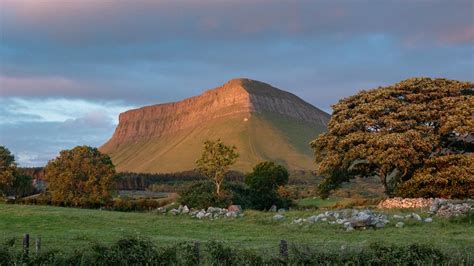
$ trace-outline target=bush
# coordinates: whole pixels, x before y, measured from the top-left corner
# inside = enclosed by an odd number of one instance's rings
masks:
[[[376,243],[357,250],[323,250],[301,245],[290,245],[288,258],[281,257],[276,254],[270,254],[228,246],[225,242],[211,241],[206,244],[204,248],[197,250],[195,243],[180,243],[165,247],[156,247],[150,240],[138,236],[124,237],[110,246],[105,246],[97,243],[83,249],[77,250],[69,254],[55,250],[42,252],[38,257],[31,253],[29,257],[21,256],[20,252],[7,245],[0,245],[0,265],[147,265],[292,265],[429,265],[438,265],[443,264],[456,265],[461,263],[465,265],[472,265],[472,259],[468,253],[457,253],[447,256],[437,249],[422,245],[414,244],[406,246],[387,245]]]
[[[186,205],[190,207],[204,209],[211,206],[216,207],[226,207],[232,203],[231,194],[226,190],[221,191],[221,195],[217,196],[216,192],[216,188],[214,183],[209,181],[202,181],[204,182],[199,182],[192,185],[187,189],[180,193],[181,198],[180,199],[181,204]]]
[[[280,207],[287,207],[291,205],[291,200],[281,197],[278,191],[283,192],[283,188],[288,182],[289,173],[283,166],[270,162],[263,162],[258,164],[254,167],[252,172],[245,177],[245,183],[250,187],[252,198],[252,207],[261,210],[268,209],[273,205]]]

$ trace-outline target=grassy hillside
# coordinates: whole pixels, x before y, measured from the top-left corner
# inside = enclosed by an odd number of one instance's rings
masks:
[[[28,206],[0,204],[0,241],[4,242],[11,238],[16,238],[18,242],[24,233],[28,233],[34,238],[41,235],[44,249],[60,249],[67,252],[84,246],[96,241],[109,244],[123,236],[132,235],[139,235],[148,237],[158,245],[166,245],[182,241],[193,241],[224,240],[234,245],[250,248],[275,248],[281,239],[287,239],[290,243],[309,244],[318,248],[339,249],[343,245],[350,247],[358,247],[367,245],[374,242],[381,242],[389,244],[407,245],[413,243],[426,244],[440,248],[444,251],[474,251],[474,226],[469,223],[461,223],[435,219],[434,223],[425,223],[407,222],[404,228],[395,228],[393,224],[379,230],[366,230],[350,232],[345,232],[342,227],[320,223],[302,226],[290,224],[291,217],[307,217],[318,212],[302,212],[292,211],[286,214],[287,220],[283,222],[271,222],[272,213],[249,211],[245,212],[245,217],[233,220],[224,219],[211,221],[193,219],[187,216],[164,216],[151,213],[130,213],[42,206]]]
[[[272,160],[285,165],[291,169],[314,169],[312,152],[308,143],[324,130],[321,126],[313,125],[278,115],[270,114],[255,114],[250,117],[244,114],[240,114],[227,118],[216,119],[192,128],[158,138],[124,143],[109,153],[118,171],[145,172],[173,172],[194,169],[196,160],[201,154],[203,142],[207,140],[221,138],[227,145],[235,145],[240,156],[233,170],[249,171],[259,161]]]

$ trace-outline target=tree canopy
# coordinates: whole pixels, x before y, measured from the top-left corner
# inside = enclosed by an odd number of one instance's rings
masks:
[[[53,201],[62,202],[76,206],[85,203],[100,203],[110,198],[113,192],[113,178],[115,174],[115,168],[109,156],[101,153],[98,149],[86,146],[78,146],[70,150],[63,150],[58,157],[48,162],[45,168],[45,180],[48,184],[47,190],[50,192]]]
[[[216,187],[216,193],[219,197],[221,194],[221,186],[224,179],[225,175],[229,170],[230,168],[235,162],[239,155],[236,151],[236,146],[227,146],[219,139],[215,141],[204,141],[204,147],[203,152],[201,156],[196,162],[197,170],[215,183]]]
[[[330,191],[337,188],[343,183],[357,176],[378,176],[388,195],[394,195],[399,184],[410,179],[417,170],[424,167],[429,158],[455,153],[472,153],[472,143],[462,140],[474,131],[474,100],[473,93],[474,83],[443,79],[412,78],[390,86],[361,92],[353,96],[341,100],[332,106],[333,112],[327,133],[322,134],[310,144],[315,152],[318,173],[326,178],[319,187],[323,196],[327,196]]]
[[[277,205],[280,207],[290,204],[278,195],[277,190],[280,186],[285,186],[288,182],[289,178],[289,174],[287,170],[284,166],[275,164],[274,162],[268,161],[257,164],[253,169],[254,170],[245,176],[245,183],[250,187],[252,198],[252,204],[255,209],[268,209],[273,205]]]
[[[2,146],[0,146],[0,195],[5,195],[9,187],[12,186],[14,181],[15,181],[15,177],[16,165],[14,157],[11,153],[6,147]]]

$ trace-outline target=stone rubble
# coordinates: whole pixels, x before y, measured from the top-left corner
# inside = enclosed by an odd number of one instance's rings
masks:
[[[394,198],[389,198],[382,201],[378,204],[377,208],[381,209],[385,209],[400,208],[400,209],[407,208],[426,208],[432,205],[432,203],[436,200],[432,198],[427,199],[423,198],[406,198],[396,197]]]
[[[474,201],[470,200],[464,202],[460,202],[456,203],[456,201],[450,202],[444,199],[436,199],[430,207],[429,212],[433,215],[444,218],[448,218],[455,217],[466,214],[474,212]]]
[[[241,206],[237,205],[232,205],[227,208],[210,207],[206,210],[202,209],[201,210],[195,209],[191,209],[185,205],[183,206],[181,205],[177,208],[175,208],[168,211],[164,207],[157,208],[156,212],[159,214],[183,215],[188,215],[194,218],[201,219],[211,219],[213,220],[221,218],[236,218],[244,216]]]

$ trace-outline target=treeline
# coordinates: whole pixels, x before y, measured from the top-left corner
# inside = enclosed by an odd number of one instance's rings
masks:
[[[206,178],[201,174],[195,171],[182,171],[184,172],[170,173],[157,173],[153,174],[149,173],[137,173],[127,172],[117,173],[115,178],[116,182],[116,186],[118,190],[146,190],[150,189],[152,185],[159,184],[167,184],[171,185],[183,183],[188,182],[205,180]],[[236,171],[229,171],[226,175],[225,179],[229,181],[239,182],[243,182],[244,178],[244,174],[240,172]]]

